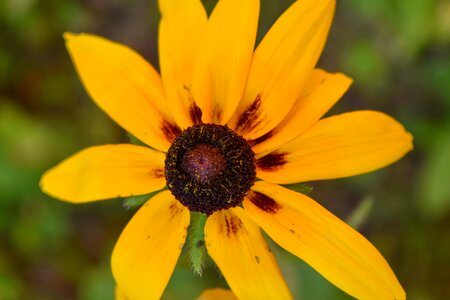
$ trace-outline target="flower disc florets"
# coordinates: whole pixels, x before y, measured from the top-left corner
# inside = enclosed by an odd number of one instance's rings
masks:
[[[168,187],[176,199],[192,211],[202,212],[207,214],[211,214],[216,211],[236,206],[242,202],[243,198],[255,181],[255,169],[254,154],[247,142],[241,137],[225,126],[210,124],[200,124],[188,128],[176,138],[167,153],[165,164],[165,175]]]

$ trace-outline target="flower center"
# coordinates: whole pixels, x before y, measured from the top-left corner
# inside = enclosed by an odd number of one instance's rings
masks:
[[[192,211],[202,212],[207,214],[211,214],[216,211],[236,206],[240,204],[254,182],[256,174],[255,169],[254,154],[246,141],[226,126],[207,124],[193,125],[180,134],[174,141],[167,153],[165,163],[165,175],[168,187],[176,199]]]
[[[209,181],[217,176],[224,170],[226,166],[226,162],[224,157],[219,148],[217,148],[207,144],[199,144],[193,149],[189,150],[185,153],[183,158],[181,164],[182,169],[190,175],[195,181],[200,182],[204,184],[209,182]]]

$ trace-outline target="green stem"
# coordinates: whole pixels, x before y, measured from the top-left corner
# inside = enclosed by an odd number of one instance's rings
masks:
[[[188,247],[190,263],[193,270],[195,274],[201,276],[203,271],[205,258],[206,258],[206,251],[204,237],[204,227],[207,219],[207,215],[203,213],[191,212],[191,220],[188,233]]]

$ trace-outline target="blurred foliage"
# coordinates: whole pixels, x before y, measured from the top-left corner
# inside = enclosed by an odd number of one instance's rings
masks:
[[[0,299],[113,299],[114,285],[109,266],[109,257],[116,239],[135,209],[125,209],[121,201],[107,201],[76,206],[57,201],[42,194],[38,185],[41,174],[50,167],[71,154],[87,146],[130,141],[128,137],[91,102],[83,90],[64,47],[62,32],[67,31],[96,33],[132,46],[157,67],[157,26],[159,17],[155,0],[1,0],[0,8]],[[355,84],[331,113],[360,109],[375,109],[385,111],[401,121],[415,136],[415,150],[394,166],[374,173],[353,178],[313,183],[310,195],[339,216],[348,220],[374,243],[390,263],[411,299],[449,299],[450,239],[450,138],[450,2],[446,0],[351,0],[338,2],[336,16],[329,40],[319,65],[327,70],[344,72],[355,79]],[[272,247],[295,297],[305,299],[350,299],[308,266],[272,243]],[[207,287],[227,285],[211,261],[207,261],[202,278],[191,273],[188,257],[183,255],[164,295],[164,299],[192,299]],[[259,41],[273,22],[293,0],[263,0],[258,37]],[[205,4],[210,12],[216,1],[206,0]],[[127,206],[133,206],[141,199],[131,199]]]

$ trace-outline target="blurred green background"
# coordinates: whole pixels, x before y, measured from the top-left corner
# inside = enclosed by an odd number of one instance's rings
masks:
[[[135,210],[124,208],[121,199],[75,206],[54,200],[39,192],[38,181],[43,172],[64,158],[85,147],[127,141],[127,135],[93,104],[82,87],[64,47],[62,33],[66,31],[95,33],[131,46],[157,67],[157,29],[159,14],[154,0],[0,0],[0,299],[113,299],[114,284],[109,266],[109,258],[116,239]],[[355,79],[355,83],[331,113],[362,109],[382,110],[400,120],[415,137],[415,150],[395,165],[373,173],[347,179],[311,183],[315,190],[310,195],[340,217],[349,221],[373,242],[388,260],[411,299],[450,299],[450,0],[348,0],[338,2],[336,16],[327,45],[318,65],[330,71],[342,71]],[[272,245],[291,289],[298,299],[349,299],[301,261]],[[182,257],[164,295],[164,299],[194,299],[205,287],[226,286],[216,267],[210,262],[203,277],[197,277],[190,271],[186,257]],[[279,15],[293,0],[262,0],[259,40]],[[215,0],[203,1],[210,12]]]

